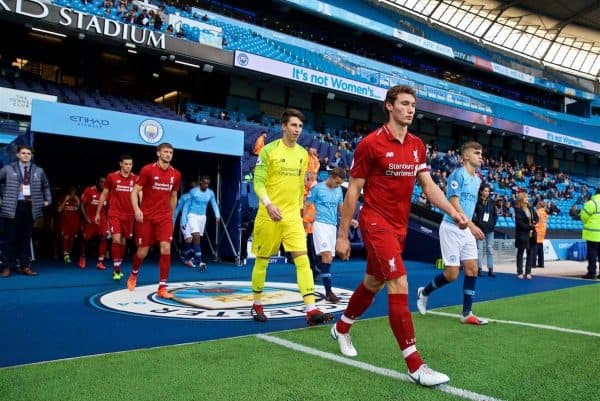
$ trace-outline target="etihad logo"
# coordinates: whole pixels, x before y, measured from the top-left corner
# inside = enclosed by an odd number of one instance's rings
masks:
[[[253,302],[253,296],[250,282],[240,281],[194,281],[186,282],[169,283],[168,290],[175,297],[171,299],[159,298],[156,294],[157,284],[136,287],[133,292],[123,289],[95,295],[90,300],[92,305],[98,308],[113,312],[164,318],[212,320],[251,320],[250,308]],[[304,305],[296,283],[267,282],[263,290],[263,309],[269,319],[276,319],[305,317]],[[325,312],[335,313],[345,310],[353,291],[340,288],[333,288],[334,293],[342,299],[339,303],[333,304],[325,300],[325,289],[321,286],[315,286],[315,300],[318,307]]]
[[[76,124],[78,127],[95,128],[101,128],[110,126],[110,122],[108,120],[85,116],[73,115],[69,116],[69,120]]]

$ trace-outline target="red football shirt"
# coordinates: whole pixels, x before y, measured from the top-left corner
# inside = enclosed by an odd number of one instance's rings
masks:
[[[74,198],[70,198],[65,204],[64,208],[60,214],[60,223],[62,227],[71,226],[79,224],[81,218],[81,214],[79,205]],[[64,197],[62,197],[58,204],[62,204]]]
[[[406,234],[410,209],[411,196],[413,192],[416,175],[420,172],[429,170],[426,164],[426,150],[422,140],[409,132],[402,143],[394,138],[387,125],[383,125],[360,141],[356,149],[350,175],[353,177],[366,179],[363,191],[364,203],[360,213],[361,223],[367,225],[371,222],[376,221],[389,224],[402,235]]]
[[[137,178],[136,174],[130,173],[128,177],[124,177],[119,170],[108,174],[104,183],[104,189],[109,189],[109,206],[108,215],[112,217],[126,215],[133,215],[133,210],[131,202],[131,193]]]
[[[81,197],[81,202],[83,203],[85,212],[89,219],[93,221],[95,216],[100,197],[101,193],[95,185],[86,188],[83,193]],[[104,207],[102,210],[104,211]]]
[[[170,199],[172,191],[178,191],[180,186],[181,176],[180,172],[171,166],[166,169],[162,169],[157,162],[143,167],[139,174],[136,184],[142,186],[142,198],[141,209],[145,217],[167,217],[172,220],[172,211],[170,205]]]

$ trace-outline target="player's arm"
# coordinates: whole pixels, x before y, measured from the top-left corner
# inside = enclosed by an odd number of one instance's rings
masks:
[[[142,222],[143,218],[143,214],[140,208],[141,196],[142,186],[136,183],[130,195],[130,197],[132,205],[134,212],[135,219],[139,222]]]
[[[177,205],[177,191],[173,191],[171,192],[170,201],[170,208],[173,213]]]
[[[82,196],[81,199],[79,206],[81,213],[82,214],[84,219],[88,224],[92,222],[92,221],[88,215],[87,215],[86,211],[87,197]]]
[[[445,195],[442,190],[438,187],[432,179],[428,170],[422,170],[417,175],[417,179],[423,190],[423,191],[431,203],[452,217],[455,222],[459,224],[462,228],[465,228],[469,220],[463,213],[457,211],[451,203],[447,200]]]
[[[305,179],[308,167],[308,157],[307,160],[301,172],[298,177],[298,196],[299,194],[298,203],[298,210],[302,213],[304,202]]]
[[[282,217],[281,212],[276,205],[272,203],[267,193],[266,186],[266,181],[269,173],[268,164],[268,153],[264,147],[260,152],[259,157],[254,172],[253,187],[259,201],[263,203],[270,218],[275,221],[280,221]]]
[[[218,223],[221,217],[218,205],[217,206],[216,198],[213,191],[211,189],[210,199],[210,203],[216,218],[217,222]]]
[[[182,210],[183,205],[185,197],[184,199],[183,195],[179,200],[173,213],[173,220],[175,223],[175,219],[176,221],[178,215]]]
[[[349,259],[350,255],[349,231],[351,222],[355,212],[359,197],[366,181],[366,178],[359,178],[350,176],[349,183],[343,204],[341,208],[341,215],[337,239],[336,242],[336,251],[343,260]]]
[[[100,223],[100,218],[102,209],[108,197],[109,192],[109,188],[104,188],[100,196],[94,219],[95,223],[98,224]]]
[[[180,223],[181,226],[185,226],[187,223],[188,215],[190,210],[191,202],[192,197],[189,197],[183,202],[181,218]]]

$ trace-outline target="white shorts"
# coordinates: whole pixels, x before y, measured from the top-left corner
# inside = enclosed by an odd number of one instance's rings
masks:
[[[313,225],[313,242],[316,254],[320,254],[323,252],[330,252],[334,255],[335,254],[336,232],[336,226],[334,225],[322,223],[315,221]]]
[[[192,232],[190,229],[189,221],[185,226],[181,226],[180,229],[184,240],[188,240],[188,239],[192,238]]]
[[[187,217],[187,224],[191,233],[198,233],[202,236],[204,233],[206,222],[206,215],[201,215],[189,213]]]
[[[446,266],[460,266],[460,262],[466,260],[478,260],[478,254],[475,237],[474,237],[469,228],[462,230],[455,224],[442,221],[439,229],[440,245],[443,261]]]

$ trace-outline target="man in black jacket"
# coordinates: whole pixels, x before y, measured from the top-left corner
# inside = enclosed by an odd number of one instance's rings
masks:
[[[31,268],[30,264],[31,260],[30,247],[34,221],[42,216],[43,208],[51,203],[51,195],[49,183],[45,171],[31,162],[33,152],[31,147],[21,144],[17,149],[17,161],[4,166],[0,171],[0,203],[0,217],[4,218],[4,226],[6,245],[5,253],[6,257],[6,264],[0,273],[0,277],[8,277],[11,273],[11,268],[20,267],[20,272],[25,275],[32,276],[38,275]]]
[[[478,258],[478,275],[483,277],[482,265],[484,254],[487,254],[487,260],[488,276],[495,277],[493,270],[493,253],[494,231],[497,219],[496,207],[490,198],[492,190],[488,183],[483,183],[479,190],[479,196],[472,219],[473,223],[483,231],[484,235],[484,240],[477,240]]]

